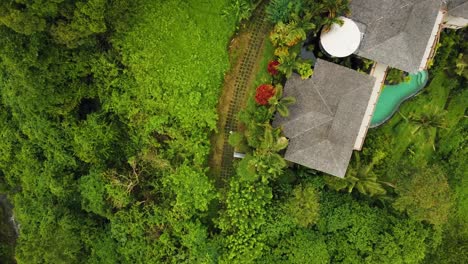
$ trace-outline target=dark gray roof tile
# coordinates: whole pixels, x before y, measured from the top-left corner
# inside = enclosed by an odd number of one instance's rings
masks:
[[[355,71],[333,63],[318,59],[315,65],[314,74],[309,80],[301,80],[298,75],[293,75],[286,83],[284,92],[285,96],[294,96],[297,100],[296,104],[290,108],[290,116],[285,118],[277,115],[274,121],[275,126],[281,125],[285,135],[291,140],[285,155],[287,160],[340,177],[344,177],[353,149],[354,144],[375,82],[375,78]]]
[[[424,56],[425,51],[441,5],[441,0],[354,0],[350,2],[351,15],[351,19],[366,25],[363,40],[356,54],[366,58],[371,59],[408,72],[414,72],[418,71]]]
[[[468,0],[452,0],[448,2],[448,14],[452,16],[465,18],[468,19]]]

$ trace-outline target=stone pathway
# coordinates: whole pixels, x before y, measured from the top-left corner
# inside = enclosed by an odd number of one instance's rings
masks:
[[[253,13],[252,17],[247,26],[246,31],[248,34],[248,39],[246,47],[239,53],[240,59],[237,60],[237,64],[232,66],[234,70],[229,77],[234,78],[231,92],[228,87],[223,87],[223,95],[220,100],[219,104],[229,104],[229,108],[218,107],[218,111],[227,111],[227,113],[219,113],[220,118],[225,115],[227,117],[218,119],[218,133],[223,133],[222,137],[217,137],[211,145],[215,148],[221,144],[215,141],[222,141],[222,149],[214,149],[212,155],[210,163],[213,173],[218,174],[220,179],[226,183],[225,180],[234,174],[233,163],[233,158],[234,148],[228,144],[229,135],[231,131],[236,131],[239,125],[237,115],[247,99],[247,91],[252,84],[255,74],[255,69],[261,58],[261,52],[265,39],[269,32],[270,27],[265,17],[265,9],[267,1],[263,1],[256,9]],[[232,92],[227,100],[224,93]]]

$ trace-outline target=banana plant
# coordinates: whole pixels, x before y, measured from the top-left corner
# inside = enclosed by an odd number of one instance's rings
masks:
[[[272,115],[276,110],[281,116],[285,117],[289,116],[289,111],[288,106],[294,104],[297,100],[293,97],[289,96],[283,97],[283,88],[281,84],[278,84],[275,88],[275,95],[268,100],[270,106],[269,110]]]
[[[255,159],[251,162],[254,162],[256,169],[262,177],[263,182],[269,180],[263,176],[269,175],[277,176],[281,173],[283,168],[287,166],[287,164],[283,157],[277,153],[286,148],[289,142],[287,138],[281,135],[281,128],[273,128],[270,123],[264,123],[264,134],[260,146],[256,150],[254,154]]]
[[[260,145],[257,149],[257,152],[263,154],[272,153],[276,153],[284,149],[288,146],[288,140],[285,136],[281,136],[281,129],[279,128],[273,128],[270,123],[266,123],[262,126],[264,126],[264,133],[261,144]]]
[[[313,73],[312,68],[311,70],[312,65],[311,61],[298,58],[297,53],[294,52],[288,55],[280,56],[279,56],[278,60],[280,64],[277,67],[278,71],[282,73],[287,77],[285,78],[290,78],[293,72],[293,71],[297,71],[301,76],[302,79],[306,79],[310,77]]]

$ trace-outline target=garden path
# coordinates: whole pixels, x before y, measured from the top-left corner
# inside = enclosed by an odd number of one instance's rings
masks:
[[[247,91],[252,84],[255,77],[256,70],[262,58],[262,52],[265,40],[269,32],[270,27],[265,17],[265,9],[267,1],[263,1],[254,11],[251,18],[240,31],[238,35],[232,41],[230,47],[230,54],[232,63],[230,72],[226,73],[222,94],[218,103],[218,116],[217,133],[214,133],[211,139],[212,151],[209,163],[211,171],[211,175],[215,178],[218,187],[224,186],[226,179],[234,174],[233,163],[233,157],[234,149],[228,142],[230,132],[238,130],[239,124],[237,114],[245,104],[248,95]]]

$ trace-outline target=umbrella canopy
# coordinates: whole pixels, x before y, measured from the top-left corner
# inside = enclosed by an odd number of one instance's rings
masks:
[[[348,18],[344,17],[339,17],[344,21],[343,25],[333,24],[329,31],[322,30],[321,37],[320,41],[323,49],[330,55],[334,57],[346,57],[354,53],[358,48],[360,44],[361,38],[361,33],[358,27],[355,22]]]

